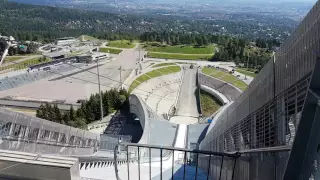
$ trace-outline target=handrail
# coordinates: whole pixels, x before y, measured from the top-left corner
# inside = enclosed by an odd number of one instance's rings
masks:
[[[257,153],[266,152],[280,152],[289,151],[291,150],[291,146],[280,146],[276,147],[271,147],[265,148],[251,149],[239,151],[236,151],[241,154]],[[230,153],[234,153],[236,152],[232,152]]]
[[[230,153],[215,152],[199,150],[195,150],[183,148],[179,148],[166,146],[152,145],[143,144],[129,143],[120,143],[120,145],[127,146],[127,147],[131,146],[132,147],[147,148],[167,150],[178,151],[182,151],[192,153],[197,153],[209,155],[220,156],[225,156],[235,158],[239,157],[240,152]]]

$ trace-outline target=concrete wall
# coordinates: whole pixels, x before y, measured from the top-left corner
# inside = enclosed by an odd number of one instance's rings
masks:
[[[77,158],[63,157],[34,154],[20,152],[16,152],[0,150],[1,153],[0,158],[0,167],[1,171],[0,178],[9,179],[57,179],[72,180],[76,180],[80,179],[79,161]]]
[[[230,102],[228,98],[223,94],[214,89],[209,87],[205,85],[200,85],[200,88],[206,92],[212,95],[218,99],[221,103],[222,104],[226,104]]]
[[[0,99],[0,106],[16,107],[20,108],[37,109],[42,105],[40,104],[44,104],[44,102],[36,101],[30,101],[14,100]],[[54,105],[56,104],[60,110],[69,111],[72,105],[75,110],[77,110],[81,105],[62,104],[55,103],[51,103],[49,102],[50,105]]]
[[[239,97],[242,92],[241,90],[234,86],[230,84],[216,78],[209,76],[206,75],[202,73],[199,73],[199,82],[201,85],[205,85],[225,95],[230,101],[234,101]]]
[[[130,108],[130,112],[136,115],[139,119],[141,125],[143,129],[143,133],[139,143],[145,144],[149,141],[150,133],[150,128],[149,113],[147,109],[143,103],[142,105],[142,101],[141,98],[137,96],[132,94],[129,98]]]

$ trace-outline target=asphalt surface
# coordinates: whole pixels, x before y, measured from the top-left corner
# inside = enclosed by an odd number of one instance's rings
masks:
[[[30,98],[37,98],[53,100],[57,100],[64,99],[68,103],[76,103],[78,99],[85,99],[89,98],[91,94],[97,93],[99,92],[97,82],[98,84],[98,79],[97,75],[92,73],[97,73],[97,68],[93,68],[87,71],[83,71],[82,69],[86,69],[92,66],[97,66],[94,64],[88,66],[84,66],[80,68],[69,68],[73,69],[68,72],[69,76],[65,76],[66,72],[61,73],[61,75],[57,74],[49,78],[59,78],[54,81],[47,81],[50,79],[45,79],[28,84],[15,88],[4,91],[2,94],[12,94],[15,96]],[[139,58],[139,52],[137,48],[131,49],[126,49],[118,55],[114,55],[113,60],[111,61],[101,62],[99,68],[100,75],[105,76],[100,78],[101,85],[101,90],[104,91],[112,88],[116,88],[120,87],[120,71],[119,69],[122,65],[122,83],[128,77],[132,70],[139,66],[136,64]],[[145,54],[142,51],[140,55],[141,57]]]

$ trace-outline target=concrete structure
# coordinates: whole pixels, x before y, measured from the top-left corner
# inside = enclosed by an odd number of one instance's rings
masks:
[[[64,104],[65,100],[55,100],[57,101],[49,100],[35,100],[37,99],[31,100],[22,100],[14,99],[0,98],[0,106],[2,106],[12,108],[16,108],[31,109],[36,110],[43,104],[47,103],[53,106],[53,105],[57,105],[57,107],[61,110],[65,112],[70,110],[71,106],[76,110],[82,105],[80,104]]]
[[[243,92],[238,88],[236,87],[231,84],[218,79],[213,77],[211,77],[200,72],[198,78],[199,76],[199,83],[215,90],[227,97],[229,101],[233,101],[237,99],[240,95]],[[222,96],[221,97],[222,99]]]
[[[55,41],[55,44],[58,45],[69,45],[79,41],[79,40],[73,37],[63,37],[65,38],[60,38]]]
[[[44,53],[43,55],[48,58],[53,59],[51,60],[65,58],[68,53],[69,52],[61,51],[58,51],[54,52]]]
[[[180,90],[181,90],[179,99],[177,107],[177,114],[187,116],[198,117],[199,115],[198,109],[196,105],[197,105],[195,93],[196,88],[196,77],[197,73],[196,69],[191,69],[187,68],[190,66],[183,66],[184,68],[183,72],[184,74],[182,85]]]
[[[236,97],[231,93],[229,98],[235,98],[233,103],[226,104],[216,116],[208,128],[203,125],[192,126],[181,123],[175,127],[169,128],[170,123],[165,121],[160,117],[137,95],[131,95],[129,99],[131,113],[136,114],[144,130],[140,142],[148,145],[134,144],[121,144],[116,146],[114,153],[109,151],[94,153],[82,152],[85,156],[79,157],[80,165],[80,176],[84,178],[103,179],[168,179],[175,177],[174,179],[215,179],[228,180],[232,179],[243,180],[281,180],[319,179],[320,111],[320,85],[319,81],[320,63],[318,54],[313,52],[320,50],[320,2],[319,0],[299,26],[293,35],[280,48],[243,93]],[[26,149],[39,152],[62,151],[69,146],[65,143],[59,143],[62,135],[66,129],[61,125],[57,126],[37,119],[35,123],[27,121],[28,117],[14,114],[4,110],[0,115],[5,121],[2,127],[4,136],[0,147],[8,148],[22,151]],[[74,145],[68,153],[76,154],[84,148],[83,144],[89,146],[83,139],[88,137],[92,140],[92,136],[85,131],[69,128],[69,141]],[[37,137],[39,141],[34,142],[39,148],[32,149],[30,141],[22,141],[30,134],[32,138]],[[43,128],[34,137],[33,129],[36,125]],[[186,83],[188,97],[194,85]],[[160,146],[149,145],[155,141],[162,142]],[[186,117],[178,116],[180,123]],[[175,148],[163,146],[171,143]],[[182,149],[188,146],[197,150]],[[189,105],[186,97],[184,103]],[[14,138],[7,139],[11,134]],[[47,148],[42,147],[41,141]],[[192,79],[193,75],[186,75]],[[55,132],[58,128],[62,132]],[[48,142],[43,140],[55,140]],[[30,125],[21,124],[26,122]],[[76,136],[81,138],[70,138]],[[218,83],[215,79],[214,83]],[[24,132],[28,132],[26,136]]]
[[[0,150],[0,167],[1,171],[0,178],[11,179],[57,179],[72,180],[76,180],[80,179],[79,170],[80,172],[79,165],[79,160],[76,158],[65,157],[61,157],[45,155],[28,153],[12,151],[4,150]]]
[[[0,149],[5,150],[9,150],[27,152],[32,153],[53,154],[70,155],[79,154],[77,155],[86,154],[92,154],[97,146],[99,139],[99,135],[82,130],[63,125],[38,118],[28,116],[23,114],[17,113],[1,108],[0,107],[1,127],[1,138]]]
[[[67,58],[62,58],[39,64],[29,66],[29,69],[27,70],[31,71],[35,69],[38,70],[44,70],[44,69],[49,67],[51,71],[51,67],[55,65],[57,65],[63,63],[73,63],[77,62],[77,58],[75,57],[69,57]]]
[[[152,110],[160,115],[165,115],[169,114],[172,107],[173,106],[175,106],[176,100],[176,96],[177,98],[180,88],[181,80],[182,76],[182,72],[177,72],[179,73],[174,73],[154,78],[142,83],[137,87],[133,91],[132,93],[137,95],[141,97],[148,105]]]

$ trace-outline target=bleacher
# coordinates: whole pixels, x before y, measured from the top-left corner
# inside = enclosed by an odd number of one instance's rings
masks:
[[[64,72],[70,71],[75,69],[75,67],[70,66],[67,64],[62,64],[58,66],[52,66],[51,68],[51,72],[49,71],[45,71],[41,70],[37,71],[33,71],[27,72],[28,71],[16,73],[12,75],[9,74],[8,76],[1,75],[0,78],[0,91],[2,91],[14,88],[37,81],[43,79],[48,78],[54,75],[60,74]],[[78,64],[79,67],[84,65]]]
[[[214,89],[225,95],[230,101],[234,101],[242,92],[241,90],[237,88],[230,84],[218,79],[206,75],[201,73],[199,73],[199,83],[205,85]]]

